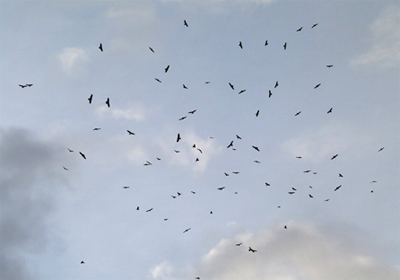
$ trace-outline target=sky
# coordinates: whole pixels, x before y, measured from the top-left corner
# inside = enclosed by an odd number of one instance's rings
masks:
[[[400,94],[400,6],[398,1],[342,1],[234,0],[185,1],[8,1],[0,0],[0,270],[1,279],[95,280],[99,279],[166,280],[200,279],[223,280],[354,280],[399,279],[400,275]]]

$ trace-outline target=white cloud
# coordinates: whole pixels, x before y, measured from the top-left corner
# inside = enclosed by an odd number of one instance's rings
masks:
[[[220,280],[262,279],[277,280],[287,279],[328,280],[348,280],[361,279],[365,280],[388,279],[398,279],[399,270],[392,266],[381,262],[374,257],[357,251],[350,238],[343,235],[321,230],[311,225],[292,222],[286,222],[287,230],[280,225],[273,229],[266,230],[256,234],[248,233],[240,234],[231,239],[223,239],[203,258],[198,268],[193,270],[192,273],[198,275],[203,279]],[[248,251],[249,247],[256,249],[256,254]],[[235,246],[235,244],[242,242],[242,246]]]
[[[400,62],[400,9],[395,5],[391,5],[385,9],[370,27],[373,37],[372,45],[370,50],[351,61],[351,65],[380,64],[387,67],[398,66]]]
[[[84,49],[75,47],[68,47],[66,48],[65,48],[59,53],[57,57],[61,67],[63,71],[69,75],[82,71],[84,66],[89,60],[89,55]]]
[[[124,109],[116,107],[115,106],[111,104],[111,105],[110,109],[105,106],[98,107],[96,113],[101,117],[109,115],[110,116],[115,119],[121,119],[137,121],[137,122],[145,120],[148,114],[149,114],[155,110],[154,108],[148,108],[141,104],[134,103],[136,104],[129,104],[128,103],[127,108]],[[112,99],[110,102],[112,103]]]
[[[173,267],[167,262],[165,261],[157,265],[150,270],[151,277],[154,279],[172,279],[171,276],[170,276],[173,271]]]

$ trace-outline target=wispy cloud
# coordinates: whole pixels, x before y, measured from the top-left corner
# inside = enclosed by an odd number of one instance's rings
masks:
[[[150,270],[150,274],[153,279],[157,279],[164,280],[169,279],[167,280],[172,280],[171,275],[174,269],[173,269],[172,265],[165,261],[157,265]]]
[[[378,64],[387,67],[399,66],[400,60],[400,11],[397,5],[390,5],[379,16],[370,27],[372,35],[372,44],[370,49],[365,53],[360,55],[351,61],[351,65],[355,65]]]
[[[62,50],[57,56],[57,58],[60,64],[61,69],[67,74],[70,75],[74,74],[79,73],[84,69],[84,65],[89,61],[89,55],[84,49],[76,47],[67,47]]]
[[[148,115],[149,114],[155,110],[157,109],[153,108],[149,108],[142,104],[134,103],[136,104],[128,104],[126,108],[119,108],[112,105],[111,108],[107,108],[105,105],[101,107],[98,107],[96,111],[97,115],[101,117],[110,116],[115,119],[121,119],[137,121],[141,121],[145,120]],[[112,104],[112,99],[111,102]]]
[[[283,224],[273,229],[266,230],[255,234],[251,233],[240,234],[230,239],[223,239],[204,256],[200,265],[193,273],[205,279],[221,280],[262,279],[278,280],[282,279],[335,280],[339,279],[343,280],[360,279],[368,280],[383,279],[398,279],[399,272],[395,267],[381,262],[373,256],[360,252],[356,246],[351,246],[352,240],[344,235],[334,235],[309,224],[290,222],[286,223],[287,229],[283,229]],[[249,246],[255,249],[257,253],[252,253],[248,251]],[[241,246],[234,245],[242,242]]]

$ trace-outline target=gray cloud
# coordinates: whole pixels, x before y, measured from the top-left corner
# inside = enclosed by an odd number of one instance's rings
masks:
[[[55,195],[59,186],[66,182],[60,170],[60,156],[56,147],[52,144],[34,138],[32,134],[26,130],[12,128],[10,129],[0,129],[0,228],[1,232],[0,239],[1,248],[0,255],[0,275],[2,279],[30,279],[35,278],[24,263],[24,257],[32,254],[36,254],[44,250],[49,239],[47,222],[50,214],[55,207]]]

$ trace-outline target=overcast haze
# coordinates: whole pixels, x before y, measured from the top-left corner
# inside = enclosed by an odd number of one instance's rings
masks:
[[[355,280],[399,279],[400,275],[400,133],[400,7],[398,1],[305,1],[259,0],[177,1],[0,1],[0,223],[0,279],[134,279],[182,280],[187,279],[238,280],[248,279],[295,280]]]

